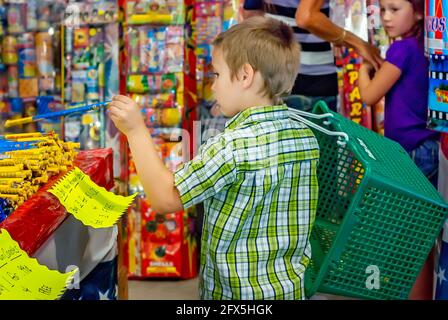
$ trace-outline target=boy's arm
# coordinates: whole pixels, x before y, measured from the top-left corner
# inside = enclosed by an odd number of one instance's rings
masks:
[[[325,14],[320,11],[324,0],[301,0],[296,12],[296,21],[298,26],[307,30],[313,34],[327,41],[340,45],[346,46],[355,49],[363,58],[371,63],[377,71],[383,61],[380,55],[379,50],[370,44],[348,31],[346,31],[332,22]]]
[[[178,211],[183,209],[183,205],[178,191],[174,184],[174,176],[164,164],[159,156],[141,115],[139,108],[133,100],[125,96],[115,96],[109,106],[110,116],[119,130],[127,136],[128,141],[132,155],[141,183],[154,211],[161,213],[166,213]]]
[[[372,65],[368,63],[363,63],[360,69],[359,74],[359,86],[360,94],[362,101],[366,104],[371,106],[376,104],[393,86],[397,82],[400,77],[402,72],[399,68],[392,64],[388,62],[384,62],[379,70],[377,71],[372,79],[370,79],[370,73],[373,69]]]

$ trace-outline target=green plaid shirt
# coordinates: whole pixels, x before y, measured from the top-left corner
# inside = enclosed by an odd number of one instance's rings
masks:
[[[304,272],[309,262],[311,251],[309,240],[311,229],[314,222],[318,195],[317,166],[319,155],[318,143],[311,130],[301,123],[291,120],[286,105],[249,108],[239,113],[226,123],[225,131],[206,142],[195,158],[175,171],[175,184],[179,191],[183,205],[187,208],[203,201],[205,209],[201,249],[200,293],[202,299],[304,299]]]

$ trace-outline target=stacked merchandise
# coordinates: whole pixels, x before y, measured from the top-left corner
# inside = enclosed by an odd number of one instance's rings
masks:
[[[364,104],[361,99],[358,83],[359,73],[359,69],[362,63],[362,59],[353,49],[347,49],[345,53],[343,66],[344,74],[344,91],[343,100],[344,102],[342,112],[343,115],[349,118],[353,121],[367,128],[372,129],[372,122],[371,107]]]
[[[19,206],[25,202],[28,198],[38,191],[41,186],[47,182],[49,178],[62,172],[66,172],[68,167],[72,166],[73,161],[77,154],[75,149],[79,148],[79,144],[61,141],[56,133],[45,134],[37,133],[25,133],[21,134],[11,134],[3,136],[0,142],[0,150],[2,158],[0,162],[0,223]]]
[[[0,87],[1,111],[2,120],[34,115],[34,114],[61,109],[60,91],[61,87],[60,78],[61,74],[58,50],[60,37],[59,32],[65,6],[65,1],[61,0],[54,1],[38,0],[13,0],[9,1],[0,1],[0,36],[1,40]],[[56,123],[41,122],[38,127],[35,123],[15,128],[12,132],[32,132],[38,130],[47,130],[49,125],[59,133],[62,127]]]
[[[112,149],[100,149],[77,152],[80,143],[66,142],[59,140],[56,134],[21,134],[6,135],[0,143],[3,158],[10,157],[1,165],[0,172],[12,162],[16,165],[23,165],[24,169],[19,171],[13,170],[14,175],[27,176],[23,181],[16,181],[19,177],[3,178],[8,172],[2,172],[2,185],[9,180],[19,196],[32,187],[40,189],[14,210],[13,214],[0,223],[0,228],[5,229],[27,254],[37,259],[40,265],[44,265],[50,269],[65,272],[78,268],[80,272],[75,275],[74,281],[60,299],[85,299],[115,299],[117,286],[116,275],[116,231],[112,228],[93,229],[74,218],[61,203],[49,190],[65,176],[68,167],[78,167],[98,185],[110,191],[114,184],[112,173]],[[7,153],[5,149],[18,149]],[[60,170],[59,175],[56,167]]]
[[[222,115],[217,107],[211,88],[213,79],[213,71],[211,68],[211,44],[213,40],[219,33],[228,29],[239,21],[239,13],[244,1],[236,0],[217,0],[213,1],[195,0],[186,1],[189,10],[187,24],[190,36],[187,38],[186,57],[189,67],[186,74],[186,94],[187,116],[194,120],[200,119],[199,123],[196,121],[186,121],[188,131],[193,133],[190,143],[190,154],[195,155],[203,143],[209,138],[224,130],[227,119]],[[202,205],[197,206],[196,223],[196,233],[197,241],[200,241],[202,233],[203,209]],[[193,126],[188,127],[189,124],[193,124]]]
[[[118,46],[119,40],[118,5],[116,1],[110,0],[90,0],[86,1],[71,1],[67,8],[64,27],[63,56],[63,102],[67,108],[109,100],[118,92],[119,81],[118,76]],[[82,149],[91,149],[106,146],[106,131],[110,131],[108,137],[117,135],[115,127],[111,126],[111,121],[106,121],[104,109],[83,114],[76,114],[68,116],[64,119],[64,132],[66,140],[80,142]],[[116,146],[115,151],[119,151]]]
[[[384,100],[380,101],[376,106],[366,106],[361,99],[358,85],[359,69],[363,60],[354,50],[345,48],[339,48],[335,51],[336,59],[336,63],[339,68],[339,83],[340,93],[339,110],[341,114],[357,123],[358,123],[381,134],[384,132]],[[331,18],[333,22],[350,31],[379,48],[384,58],[389,42],[389,41],[384,29],[381,25],[379,1],[375,0],[362,1],[358,0],[335,0],[330,2],[331,8]]]
[[[119,91],[118,63],[119,27],[117,19],[119,11],[116,1],[28,0],[0,1],[0,89],[1,125],[7,119],[19,118],[62,110],[68,107],[107,100]],[[42,194],[42,188],[36,193],[37,189],[53,175],[66,170],[71,163],[69,148],[77,147],[90,148],[104,146],[106,130],[116,130],[114,126],[105,125],[101,114],[96,112],[67,118],[65,122],[58,118],[46,119],[21,126],[15,126],[0,138],[1,151],[12,141],[15,148],[24,149],[9,153],[5,152],[0,156],[8,158],[0,162],[0,220],[7,224],[12,221],[22,225],[19,214],[27,211],[31,215],[38,211],[45,221],[33,217],[26,222],[27,227],[37,221],[38,236],[34,237],[34,241],[42,241],[44,232],[48,237],[54,231],[58,224],[44,230],[45,224],[59,212],[58,207],[49,203],[47,197],[29,199],[31,195]],[[18,132],[32,132],[36,131],[51,132],[57,132],[46,135],[17,136]],[[82,160],[90,165],[96,164],[93,156]],[[108,262],[108,271],[116,267],[115,259]],[[97,248],[104,250],[107,244],[98,240]],[[93,174],[105,175],[104,170],[97,169]],[[58,139],[59,135],[70,142],[65,143]],[[112,173],[112,168],[108,166],[105,174]],[[60,224],[65,217],[58,216]],[[30,147],[36,140],[38,146]],[[85,79],[80,86],[79,78]],[[95,238],[101,233],[96,231]],[[98,151],[88,155],[102,153]],[[49,249],[50,256],[54,253]],[[57,148],[65,152],[60,153]]]
[[[186,116],[192,120],[199,119],[201,121],[186,121],[186,130],[192,134],[189,152],[194,156],[198,151],[200,146],[209,138],[224,130],[225,124],[228,119],[223,116],[218,109],[211,89],[213,78],[213,71],[211,67],[211,44],[214,38],[221,32],[226,30],[238,22],[239,14],[243,1],[237,0],[217,0],[213,1],[195,0],[187,0],[187,27],[190,36],[187,38],[186,57],[189,67],[186,71]],[[196,240],[200,243],[202,226],[203,208],[200,204],[197,208],[196,221]]]
[[[238,12],[243,2],[238,0],[222,0],[212,1],[198,0],[194,2],[194,30],[192,42],[195,48],[196,65],[197,97],[197,103],[200,109],[201,129],[201,142],[205,142],[209,138],[214,135],[223,130],[227,119],[220,113],[215,103],[211,87],[213,80],[211,66],[211,44],[214,38],[221,32],[226,30],[238,22]]]
[[[426,52],[429,56],[430,60],[429,85],[429,125],[432,129],[444,132],[448,132],[448,45],[448,32],[446,29],[446,17],[448,9],[448,3],[437,0],[426,0],[426,20],[425,37],[426,35],[425,48]]]
[[[359,69],[363,60],[353,49],[345,48],[340,48],[336,53],[336,63],[340,69],[339,73],[340,85],[340,94],[339,109],[341,114],[355,122],[372,130],[372,121],[371,108],[363,103],[361,99],[358,85]],[[366,2],[359,0],[335,0],[330,2],[330,16],[334,23],[352,32],[364,40],[368,40],[368,25],[366,11]]]
[[[183,1],[136,1],[129,0],[122,3],[125,13],[125,49],[122,55],[124,59],[121,92],[128,95],[138,103],[145,118],[149,134],[151,134],[161,157],[168,168],[173,171],[182,163],[184,155],[182,151],[182,138],[188,138],[182,129],[185,108],[184,97],[184,50],[185,44],[184,21],[185,7]],[[196,275],[196,245],[193,235],[193,213],[182,211],[164,215],[154,212],[144,194],[142,186],[138,179],[131,156],[128,149],[129,158],[127,171],[128,189],[129,194],[139,192],[137,200],[129,212],[126,229],[128,246],[125,258],[130,277],[165,277],[188,278]]]
[[[379,49],[382,57],[385,58],[387,49],[388,49],[390,44],[390,40],[386,33],[386,32],[381,23],[380,12],[380,5],[379,0],[367,0],[368,16],[368,25],[369,39],[370,43]],[[384,106],[385,100],[383,97],[376,105],[372,106],[372,114],[373,118],[372,121],[373,126],[373,130],[382,135],[384,135]]]

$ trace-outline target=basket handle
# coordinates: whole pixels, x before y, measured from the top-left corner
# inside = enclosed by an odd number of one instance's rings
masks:
[[[334,115],[332,113],[316,114],[304,111],[291,108],[288,108],[290,112],[294,113],[301,116],[306,117],[317,119],[321,119],[325,118],[330,117],[334,118]],[[328,125],[331,123],[327,120],[328,121],[323,121],[323,124]]]
[[[345,146],[345,145],[349,140],[349,139],[348,135],[344,132],[338,132],[330,131],[304,118],[298,114],[297,115],[298,111],[293,109],[290,115],[290,118],[304,123],[310,127],[311,127],[330,136],[336,136],[338,137],[337,144],[341,146]],[[329,114],[332,118],[333,114],[325,113],[327,114],[309,116],[309,117],[320,119],[318,118],[323,118],[328,117]]]

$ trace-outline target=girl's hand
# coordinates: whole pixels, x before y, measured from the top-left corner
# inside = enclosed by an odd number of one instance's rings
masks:
[[[358,53],[362,56],[365,62],[369,62],[373,67],[376,71],[379,70],[380,67],[384,61],[382,58],[378,49],[372,45],[364,41],[356,48],[355,48]]]
[[[123,95],[113,96],[112,101],[109,105],[110,118],[111,118],[117,128],[124,134],[128,136],[145,126],[144,120],[140,109],[135,101],[128,97]]]

